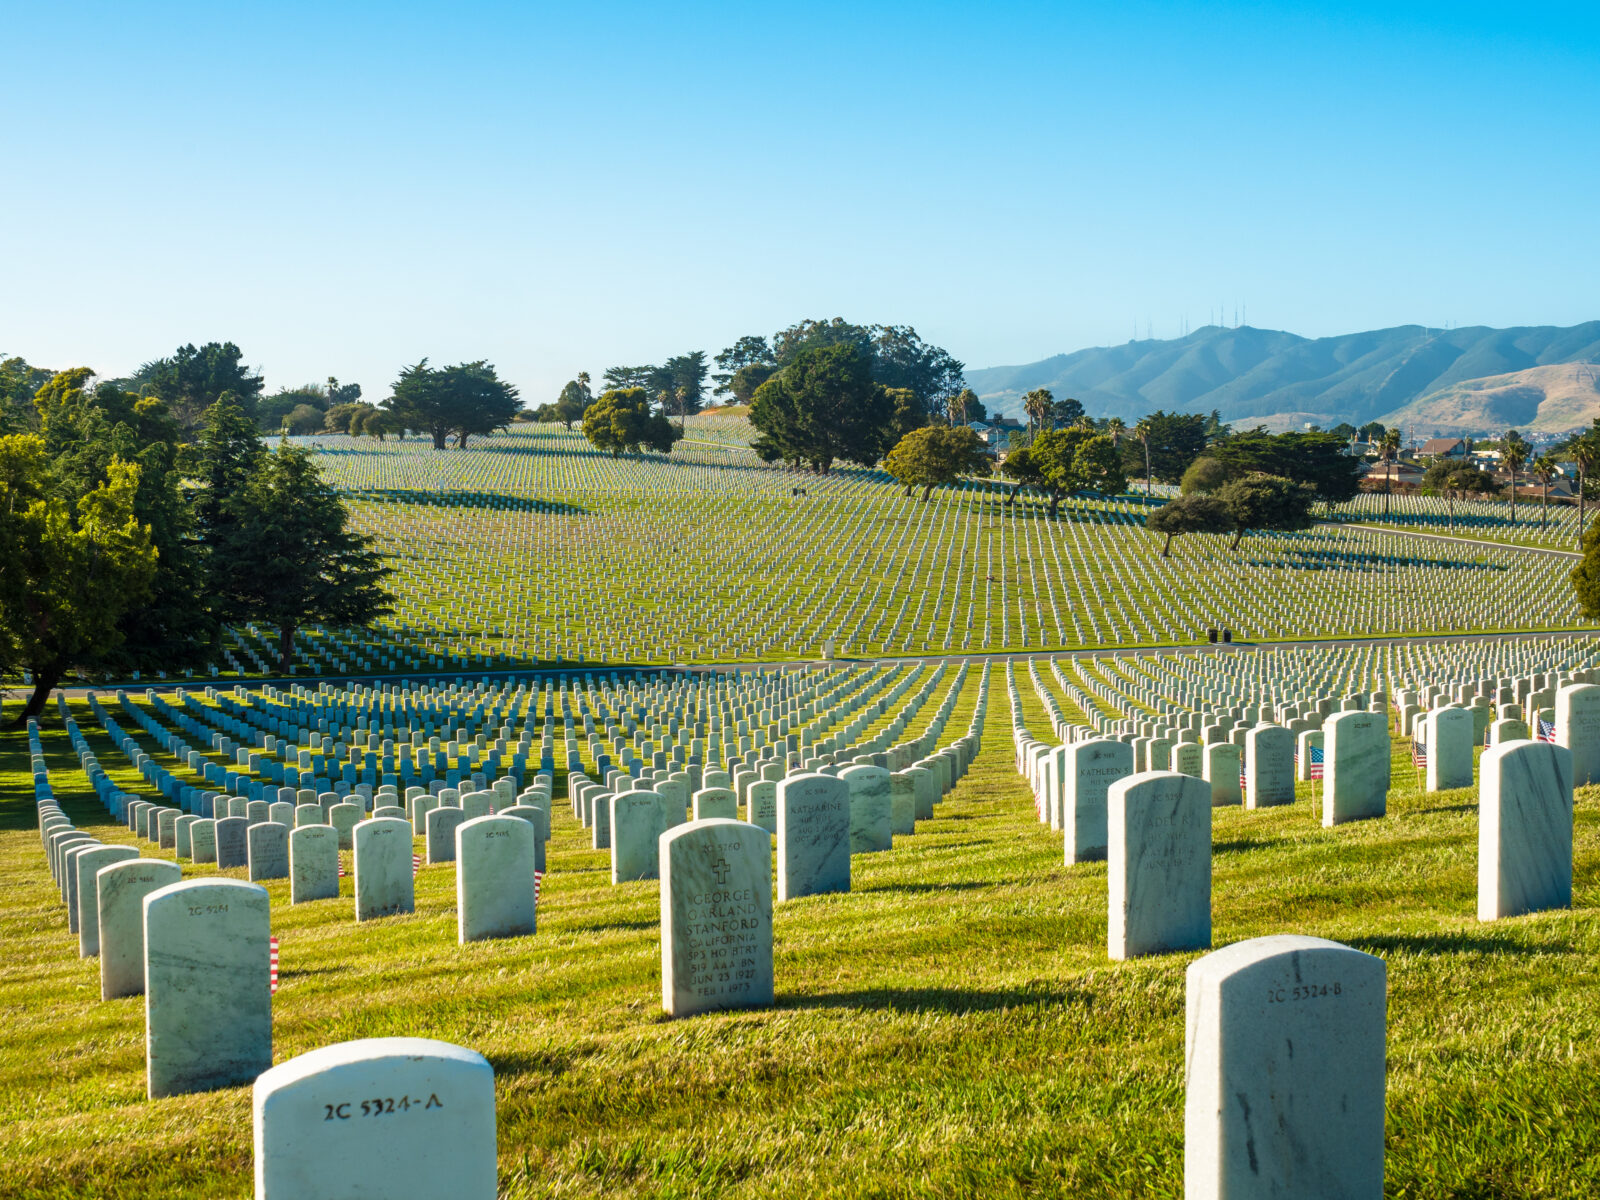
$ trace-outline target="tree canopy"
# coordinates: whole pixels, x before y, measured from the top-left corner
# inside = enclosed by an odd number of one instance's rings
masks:
[[[975,431],[967,427],[925,426],[908,432],[891,451],[885,460],[884,469],[910,492],[915,487],[923,487],[922,501],[927,502],[935,486],[955,483],[965,476],[988,476],[992,467],[992,460],[984,451],[982,443]]]
[[[1170,557],[1174,537],[1191,533],[1208,533],[1217,534],[1229,532],[1233,527],[1228,511],[1218,498],[1203,493],[1179,497],[1147,514],[1146,525],[1151,531],[1166,537],[1161,557]]]
[[[35,688],[17,723],[42,712],[50,692],[70,669],[99,672],[126,637],[122,624],[130,611],[149,597],[158,559],[149,529],[134,515],[140,468],[115,457],[106,462],[106,479],[81,488],[55,471],[43,436],[32,434],[0,436],[0,581],[0,673],[31,672]]]
[[[1012,452],[1002,466],[1002,472],[1017,481],[1020,486],[1031,486],[1046,492],[1049,498],[1049,514],[1055,517],[1062,497],[1081,491],[1114,494],[1126,490],[1127,480],[1119,452],[1111,437],[1077,426],[1066,429],[1045,431],[1039,434],[1026,446]]]
[[[1317,498],[1313,485],[1257,472],[1230,481],[1215,493],[1215,500],[1227,514],[1235,535],[1231,548],[1239,547],[1245,533],[1252,529],[1279,531],[1292,531],[1310,528],[1314,523],[1312,507]]]
[[[1583,535],[1583,557],[1571,573],[1569,577],[1574,586],[1580,611],[1584,617],[1593,620],[1600,620],[1600,523]]]
[[[551,407],[548,415],[553,419],[562,422],[569,431],[575,423],[581,421],[588,408],[594,401],[590,386],[590,378],[587,372],[580,372],[577,378],[565,384],[557,399]]]
[[[599,450],[617,456],[649,450],[667,454],[680,435],[664,414],[653,412],[646,389],[636,387],[606,391],[594,402],[582,417],[584,436]]]
[[[856,342],[847,341],[801,350],[784,368],[756,390],[749,418],[760,433],[752,445],[764,462],[781,460],[794,464],[806,464],[825,474],[841,459],[869,466],[877,462],[894,442],[895,398],[873,378],[871,360]]]
[[[1180,484],[1190,465],[1206,450],[1206,418],[1198,414],[1170,413],[1158,410],[1145,416],[1135,427],[1135,437],[1124,442],[1122,446],[1125,464],[1130,474],[1144,475],[1147,449],[1151,477],[1158,482],[1174,485]]]
[[[516,387],[499,379],[493,366],[482,360],[432,369],[425,359],[403,370],[384,406],[404,427],[430,433],[435,449],[446,449],[448,439],[455,436],[458,447],[465,449],[469,436],[486,434],[508,427],[520,409]]]
[[[230,609],[274,626],[279,632],[280,670],[292,673],[294,634],[308,622],[363,626],[392,610],[384,580],[390,573],[366,536],[349,529],[347,513],[335,489],[324,480],[308,452],[285,443],[259,459],[244,486],[222,502],[230,521],[229,536],[216,550],[226,564],[227,602]]]
[[[232,341],[223,343],[211,342],[199,347],[189,344],[179,347],[173,355],[143,364],[129,382],[141,393],[162,399],[186,434],[201,427],[205,411],[224,393],[232,393],[248,414],[256,416],[257,402],[264,388],[263,376],[243,363],[242,350]]]
[[[1353,499],[1359,489],[1359,462],[1347,453],[1347,440],[1328,433],[1310,432],[1291,432],[1275,435],[1258,428],[1222,439],[1210,447],[1208,454],[1223,465],[1231,479],[1241,479],[1252,474],[1266,474],[1312,485],[1316,499],[1330,503],[1339,503]]]

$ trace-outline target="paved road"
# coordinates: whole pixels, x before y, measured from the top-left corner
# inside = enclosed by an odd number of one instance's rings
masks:
[[[1153,653],[1222,654],[1271,646],[1321,648],[1499,641],[1560,636],[1593,636],[1599,629],[1582,630],[1542,630],[1496,633],[1313,638],[1255,643],[1242,640],[1231,644],[1168,644],[1133,646],[1109,646],[1068,650],[1041,649],[979,653],[917,655],[817,660],[769,660],[758,662],[703,664],[579,664],[557,667],[477,671],[439,669],[375,675],[324,675],[241,680],[144,680],[103,689],[65,688],[68,699],[81,699],[92,690],[103,693],[119,686],[136,693],[149,689],[167,693],[181,687],[193,690],[212,685],[231,689],[237,681],[246,687],[362,683],[490,678],[532,680],[570,674],[673,670],[691,673],[768,670],[774,667],[892,665],[929,662],[968,663],[1000,663],[1032,657],[1072,658],[1140,656]],[[26,689],[14,689],[6,694],[8,707],[26,697]]]
[[[1579,559],[1583,556],[1579,552],[1518,544],[1489,541],[1453,535],[1426,533],[1413,530],[1388,528],[1359,522],[1325,521],[1318,524],[1327,527],[1365,530],[1393,537],[1412,538],[1465,545],[1477,548],[1494,549],[1510,549],[1570,559]]]

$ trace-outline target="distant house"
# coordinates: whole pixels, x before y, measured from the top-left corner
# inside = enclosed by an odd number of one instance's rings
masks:
[[[1380,451],[1377,443],[1360,441],[1352,441],[1345,452],[1348,456],[1360,458],[1376,457]]]
[[[1013,419],[1001,416],[997,416],[984,421],[973,421],[968,423],[968,427],[975,431],[990,449],[1005,448],[1010,433],[1024,429],[1023,424]]]
[[[1396,493],[1413,492],[1420,488],[1424,474],[1423,470],[1409,462],[1380,462],[1371,466],[1362,474],[1359,487],[1366,491],[1391,491]]]
[[[1468,454],[1467,441],[1459,438],[1433,438],[1425,442],[1418,452],[1419,457],[1465,459]]]

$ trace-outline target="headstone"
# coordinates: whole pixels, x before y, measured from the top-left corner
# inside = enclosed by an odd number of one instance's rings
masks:
[[[189,831],[192,861],[197,864],[214,864],[216,860],[216,844],[215,819],[204,818],[197,821],[191,826]]]
[[[737,795],[731,788],[703,788],[693,794],[693,808],[694,820],[721,819],[736,820],[738,806]]]
[[[1204,778],[1210,785],[1212,807],[1238,806],[1242,804],[1242,794],[1240,785],[1241,767],[1240,747],[1230,742],[1210,744],[1205,749],[1205,765]]]
[[[1320,938],[1280,934],[1239,942],[1199,958],[1187,969],[1186,1082],[1184,1166],[1186,1200],[1292,1197],[1382,1198],[1384,1190],[1386,971],[1384,960]]]
[[[1172,753],[1172,769],[1176,772],[1196,778],[1204,778],[1204,745],[1192,742],[1180,742],[1174,746]]]
[[[653,791],[630,791],[613,795],[610,800],[612,884],[659,878],[658,842],[664,827],[660,794]]]
[[[454,830],[457,872],[458,941],[463,945],[471,941],[533,934],[536,928],[535,876],[539,831],[527,820],[503,814],[482,816],[459,824]]]
[[[465,820],[465,809],[453,806],[441,806],[428,812],[426,818],[425,861],[431,865],[455,861],[456,831]]]
[[[1247,808],[1254,809],[1291,804],[1295,801],[1295,735],[1286,728],[1274,725],[1258,725],[1249,732],[1246,749],[1246,777],[1245,800]]]
[[[1054,822],[1063,830],[1064,861],[1067,865],[1104,859],[1107,855],[1108,837],[1108,794],[1112,785],[1133,775],[1133,756],[1131,745],[1105,738],[1092,739],[1063,746],[1060,786],[1060,819]]]
[[[892,844],[891,815],[890,773],[884,768],[863,765],[846,768],[839,776],[850,788],[851,828],[851,853],[867,853],[889,850]]]
[[[1478,918],[1487,921],[1540,910],[1570,907],[1572,899],[1574,823],[1573,754],[1564,747],[1550,743],[1519,741],[1500,744],[1484,752],[1480,761],[1479,818]]]
[[[290,830],[287,825],[269,821],[252,824],[246,830],[248,870],[248,877],[251,882],[289,877],[289,855],[288,842]]]
[[[1559,687],[1555,699],[1554,736],[1555,742],[1573,753],[1572,777],[1574,788],[1600,782],[1600,683],[1575,683]]]
[[[803,774],[788,777],[777,784],[778,900],[783,901],[811,894],[850,891],[850,791],[846,781],[821,774]]]
[[[181,880],[182,871],[178,864],[155,859],[135,858],[103,867],[96,876],[102,1000],[144,993],[144,936],[143,901],[146,896]]]
[[[100,952],[98,872],[103,868],[139,857],[138,850],[133,846],[118,845],[114,846],[96,846],[80,853],[76,858],[75,867],[78,879],[76,893],[80,958],[97,957]]]
[[[1342,712],[1329,717],[1324,724],[1323,826],[1328,827],[1354,820],[1381,817],[1385,814],[1390,774],[1390,747],[1387,726],[1380,717],[1361,712]]]
[[[1445,707],[1429,711],[1421,723],[1427,748],[1426,788],[1429,792],[1473,786],[1474,722],[1471,711],[1465,708]]]
[[[289,833],[290,899],[292,904],[339,897],[339,831],[331,825],[312,824],[298,827]]]
[[[355,908],[357,922],[414,911],[414,889],[411,824],[400,818],[375,818],[357,824],[353,830],[354,860]]]
[[[338,849],[349,850],[353,848],[352,834],[354,827],[364,818],[363,810],[359,804],[345,802],[332,806],[329,811],[327,823],[336,830],[338,837]]]
[[[751,782],[747,790],[747,813],[749,821],[775,835],[777,828],[777,794],[778,784],[772,781],[756,780]]]
[[[749,823],[725,819],[703,819],[664,833],[660,839],[661,885],[662,1005],[667,1014],[680,1017],[703,1011],[771,1004],[773,996],[771,837],[764,829]]]
[[[144,897],[147,1067],[148,1096],[154,1098],[248,1084],[272,1065],[272,1031],[268,944],[270,931],[268,892],[257,885],[230,879],[196,880],[172,884]]]
[[[263,1073],[254,1083],[255,1200],[344,1200],[361,1195],[396,1200],[495,1200],[498,1193],[495,1099],[493,1069],[481,1055],[454,1045],[422,1038],[374,1038],[340,1043],[308,1052]]]
[[[1108,946],[1111,959],[1124,959],[1146,954],[1208,948],[1211,942],[1211,787],[1203,781],[1175,772],[1149,772],[1116,782],[1109,791],[1108,904]]]
[[[915,829],[916,797],[916,781],[908,769],[894,772],[891,776],[890,786],[891,808],[890,818],[892,835],[901,836],[913,834]]]
[[[248,848],[247,831],[251,823],[250,818],[243,816],[229,816],[215,821],[216,862],[219,869],[248,867]]]

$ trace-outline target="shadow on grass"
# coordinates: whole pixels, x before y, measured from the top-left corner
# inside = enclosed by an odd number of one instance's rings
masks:
[[[895,892],[900,893],[936,893],[971,890],[993,887],[994,883],[982,881],[954,881],[942,883],[927,883],[885,884],[868,887],[853,887],[852,892],[859,893]]]
[[[1006,988],[993,991],[947,988],[880,988],[821,995],[780,994],[775,997],[774,1008],[794,1010],[817,1009],[888,1010],[903,1013],[939,1011],[955,1014],[1022,1008],[1088,1003],[1091,995],[1083,990],[1052,984],[1033,987]]]
[[[660,919],[646,919],[642,920],[625,920],[579,925],[570,927],[570,932],[579,933],[596,933],[610,931],[639,930],[654,930],[660,927]]]
[[[1423,935],[1386,935],[1346,938],[1345,944],[1367,952],[1380,955],[1392,953],[1441,954],[1461,953],[1529,956],[1555,953],[1570,954],[1577,952],[1567,943],[1550,943],[1535,945],[1522,944],[1509,938],[1494,938],[1471,933],[1443,933]]]
[[[1240,839],[1215,842],[1212,848],[1214,854],[1225,853],[1238,853],[1269,848],[1285,844],[1288,839],[1278,838],[1267,839]]]

